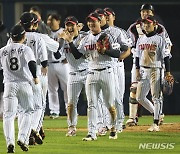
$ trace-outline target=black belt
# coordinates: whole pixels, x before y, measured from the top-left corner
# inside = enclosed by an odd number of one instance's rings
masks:
[[[106,68],[98,69],[94,69],[92,70],[98,71],[102,71],[110,68],[112,67],[108,67]]]
[[[85,69],[81,70],[76,71],[78,72],[82,72],[87,70]]]
[[[62,61],[51,61],[53,62],[48,62],[51,63],[60,63]]]
[[[152,67],[144,66],[140,66],[147,69],[150,69]]]

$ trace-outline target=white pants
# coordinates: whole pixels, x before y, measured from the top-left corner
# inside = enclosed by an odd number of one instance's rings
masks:
[[[87,74],[86,87],[86,92],[88,104],[88,134],[92,136],[93,138],[96,134],[97,128],[97,107],[98,97],[101,89],[102,91],[103,97],[103,101],[108,109],[114,106],[115,96],[115,90],[114,75],[113,70],[114,69],[110,68],[108,69],[107,69],[100,71],[93,70],[89,72],[88,76]],[[111,117],[111,125],[114,125],[114,122]]]
[[[29,141],[29,137],[31,130],[31,120],[32,116],[31,115],[34,110],[33,101],[33,94],[31,85],[27,82],[22,82],[16,83],[13,82],[9,83],[5,83],[5,88],[3,97],[4,101],[4,106],[3,121],[3,125],[4,133],[6,141],[7,147],[9,144],[13,144],[15,147],[15,132],[14,121],[17,113],[18,103],[22,111],[19,113],[22,115],[21,121],[20,119],[18,127],[19,129],[18,136],[18,140],[19,140],[27,145]]]
[[[67,108],[67,100],[68,102],[67,95],[67,89],[68,71],[68,64],[58,63],[51,63],[49,64],[48,73],[48,91],[49,107],[51,115],[53,113],[59,114],[60,112],[59,95],[58,96],[59,83],[61,88],[64,93],[65,108],[66,106]]]

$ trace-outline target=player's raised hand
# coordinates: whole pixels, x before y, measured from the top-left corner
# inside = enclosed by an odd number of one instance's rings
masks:
[[[34,83],[37,84],[39,83],[39,78],[35,77],[37,78],[33,78]]]
[[[48,67],[41,67],[41,74],[45,76],[47,75]]]
[[[58,34],[58,38],[64,38],[62,39],[66,40],[66,30],[62,30],[64,31]]]
[[[78,23],[77,27],[78,25],[78,31],[81,31],[84,26],[84,24],[82,23]]]

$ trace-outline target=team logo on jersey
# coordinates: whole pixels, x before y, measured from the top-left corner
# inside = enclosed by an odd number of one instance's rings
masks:
[[[96,50],[97,49],[96,44],[91,44],[89,45],[85,45],[85,50]]]
[[[158,46],[154,43],[150,43],[152,44],[140,44],[139,47],[140,50],[147,50],[152,51],[156,51],[157,47]]]

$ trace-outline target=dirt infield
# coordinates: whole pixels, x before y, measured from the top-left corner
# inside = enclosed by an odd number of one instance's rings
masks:
[[[164,124],[160,126],[160,132],[180,132],[180,123],[164,123]],[[127,127],[125,128],[123,132],[147,132],[147,129],[151,126],[149,125],[139,125],[141,126],[137,125],[139,126]],[[44,130],[53,131],[67,131],[67,128],[53,128],[55,129],[51,128],[50,129],[48,128]],[[77,131],[83,131],[81,132],[87,131],[87,128],[77,128]]]
[[[160,131],[163,132],[180,132],[180,123],[164,123],[164,124],[160,126]],[[139,125],[141,126],[127,127],[126,128],[124,131],[125,132],[133,132],[131,131],[136,132],[147,132],[147,129],[151,126],[149,125]]]

